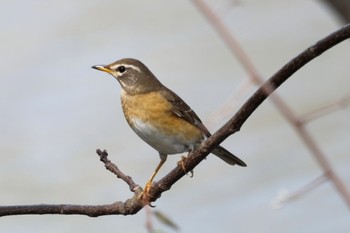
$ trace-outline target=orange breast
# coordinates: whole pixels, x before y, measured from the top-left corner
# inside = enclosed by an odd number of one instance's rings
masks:
[[[183,119],[179,117],[172,112],[172,104],[168,101],[161,95],[157,92],[152,92],[145,94],[133,95],[129,95],[122,91],[121,98],[122,106],[126,120],[133,129],[135,126],[134,119],[152,125],[163,134],[172,137],[176,137],[180,140],[188,141],[188,143],[196,143],[200,142],[203,138],[201,131],[195,126],[189,123]]]

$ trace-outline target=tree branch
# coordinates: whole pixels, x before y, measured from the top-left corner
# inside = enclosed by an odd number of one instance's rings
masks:
[[[258,89],[246,102],[233,117],[207,140],[186,159],[182,165],[189,171],[194,169],[213,149],[231,135],[240,130],[242,126],[249,117],[263,102],[270,94],[287,80],[292,75],[303,66],[313,59],[332,47],[350,37],[350,23],[344,27],[326,37],[304,51],[285,65]],[[139,198],[142,192],[141,188],[133,182],[131,178],[120,172],[116,172],[115,167],[106,157],[102,158],[100,154],[100,159],[104,162],[107,169],[111,171],[128,184],[130,189],[134,192],[134,196],[124,202],[118,202],[108,205],[38,205],[16,206],[0,206],[0,216],[31,214],[76,214],[85,215],[93,217],[104,215],[118,214],[119,215],[128,215],[135,214],[147,204]],[[178,166],[157,182],[154,183],[150,192],[150,201],[156,201],[164,191],[168,190],[180,179],[185,175],[184,169],[180,166]]]
[[[101,151],[100,149],[97,149],[96,152],[100,157],[100,161],[101,161],[105,164],[105,168],[115,174],[117,177],[118,178],[122,179],[123,181],[129,185],[129,187],[130,191],[135,192],[140,186],[135,183],[131,177],[126,175],[122,172],[120,171],[118,167],[114,164],[107,158],[108,154],[106,150]]]

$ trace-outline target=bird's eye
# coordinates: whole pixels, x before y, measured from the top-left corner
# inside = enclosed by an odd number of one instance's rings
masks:
[[[120,66],[116,69],[121,73],[124,73],[126,69],[125,66]]]

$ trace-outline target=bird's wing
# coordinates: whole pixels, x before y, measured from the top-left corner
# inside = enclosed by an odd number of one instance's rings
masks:
[[[173,109],[172,110],[175,115],[181,118],[194,125],[203,132],[204,135],[208,137],[211,135],[207,128],[204,125],[200,119],[194,111],[175,93],[169,89],[168,89],[164,87],[164,90],[161,91],[162,95],[173,105]]]

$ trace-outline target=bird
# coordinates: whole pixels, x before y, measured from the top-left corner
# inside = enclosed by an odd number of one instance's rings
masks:
[[[210,132],[197,115],[177,94],[162,84],[150,70],[141,61],[131,58],[123,58],[107,65],[95,65],[91,68],[111,74],[119,83],[121,87],[121,104],[126,121],[135,133],[144,141],[157,151],[160,157],[160,161],[142,192],[149,193],[154,179],[156,175],[166,160],[168,155],[190,152],[199,147],[202,142],[211,136]],[[211,153],[217,156],[228,164],[246,167],[246,163],[221,146],[217,146]]]

